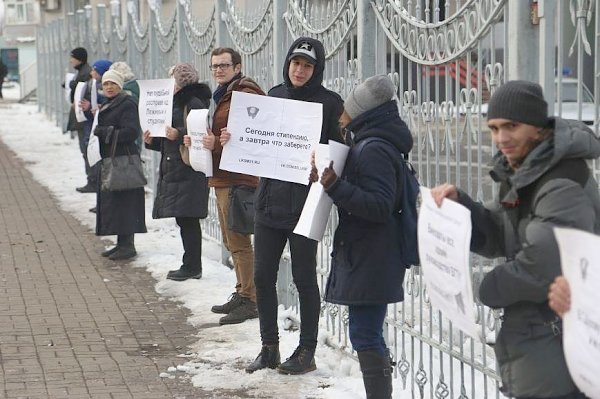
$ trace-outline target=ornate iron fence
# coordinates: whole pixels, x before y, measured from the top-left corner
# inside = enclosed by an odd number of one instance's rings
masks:
[[[344,97],[360,80],[375,74],[388,74],[396,84],[400,113],[409,126],[417,143],[411,155],[423,185],[432,186],[446,181],[456,183],[479,201],[491,199],[496,189],[485,176],[493,148],[484,120],[485,104],[491,93],[505,80],[533,76],[543,85],[551,104],[557,98],[556,112],[563,116],[571,105],[563,101],[566,80],[554,73],[570,65],[575,77],[576,119],[589,120],[598,135],[600,87],[599,58],[600,2],[592,0],[543,0],[531,3],[513,0],[260,0],[218,0],[201,15],[193,15],[190,0],[178,0],[171,15],[162,15],[160,3],[152,0],[147,18],[140,18],[134,2],[128,2],[126,16],[119,12],[119,0],[111,0],[110,16],[102,4],[95,11],[89,6],[38,30],[39,107],[64,127],[68,108],[59,87],[66,71],[69,49],[80,45],[88,48],[91,60],[101,58],[127,61],[140,79],[164,77],[169,66],[179,61],[194,62],[203,80],[210,82],[210,52],[217,46],[234,46],[243,56],[243,71],[266,89],[281,81],[284,57],[292,40],[301,35],[316,37],[324,43],[327,56],[324,84]],[[406,273],[405,302],[389,306],[385,333],[398,366],[394,374],[419,398],[484,398],[501,396],[491,343],[499,326],[499,313],[478,304],[475,310],[485,342],[475,341],[453,327],[452,322],[431,307],[418,266]],[[329,333],[329,343],[351,354],[347,331],[348,316],[346,307],[323,303],[321,310],[322,321]],[[324,238],[319,247],[318,264],[319,282],[323,288],[329,271],[332,239],[337,219],[333,212]],[[291,307],[298,303],[287,256],[283,257],[278,286],[281,302]],[[221,241],[214,197],[211,193],[210,216],[202,223],[205,235]],[[475,283],[492,264],[474,256],[471,263]],[[539,36],[515,38],[523,27],[540,23]],[[156,156],[145,154],[152,188],[158,165]],[[586,95],[592,96],[592,118],[586,114]],[[531,54],[531,60],[520,60],[519,51]],[[592,93],[587,93],[585,85],[592,86]],[[95,12],[96,27],[91,23]]]

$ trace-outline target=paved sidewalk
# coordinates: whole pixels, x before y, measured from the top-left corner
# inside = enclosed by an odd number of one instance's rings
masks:
[[[168,368],[185,362],[176,355],[186,352],[186,346],[194,341],[195,330],[186,323],[187,312],[172,301],[161,299],[154,289],[155,280],[144,270],[104,259],[98,254],[103,248],[101,240],[71,216],[59,209],[49,192],[35,181],[24,166],[5,145],[0,142],[0,398],[192,398],[215,397],[215,393],[208,393],[194,387],[184,378],[167,379],[158,376]]]

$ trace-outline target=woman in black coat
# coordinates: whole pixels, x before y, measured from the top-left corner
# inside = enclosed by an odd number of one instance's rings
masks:
[[[338,208],[339,222],[334,238],[331,269],[326,288],[325,301],[349,306],[349,336],[353,347],[357,352],[363,377],[367,398],[387,399],[392,397],[392,375],[388,352],[383,336],[383,325],[388,304],[402,301],[405,266],[399,261],[401,257],[398,213],[401,190],[402,156],[411,150],[413,142],[410,132],[399,116],[397,105],[392,99],[396,88],[387,76],[380,75],[368,79],[356,88],[346,99],[340,125],[352,133],[354,146],[350,150],[341,178],[337,177],[331,165],[322,172],[321,183]]]
[[[180,152],[180,147],[183,143],[183,136],[187,134],[185,119],[190,110],[208,108],[211,96],[210,88],[206,85],[198,82],[198,73],[191,64],[176,64],[170,73],[175,80],[175,92],[173,104],[173,112],[172,127],[166,127],[166,137],[151,137],[149,131],[144,132],[144,140],[146,148],[161,152],[160,173],[153,210],[153,218],[162,218],[175,217],[177,223],[180,228],[180,233],[184,249],[184,253],[180,269],[169,272],[166,278],[177,281],[183,281],[190,278],[199,279],[202,275],[201,253],[202,237],[199,219],[208,217],[208,182],[204,173],[197,172],[183,162]]]
[[[146,233],[145,217],[144,190],[143,188],[121,191],[107,191],[97,190],[96,235],[117,235],[117,246],[103,252],[102,256],[107,257],[112,260],[128,259],[136,255],[134,243],[134,233]],[[102,85],[107,101],[99,108],[98,125],[94,131],[100,142],[100,154],[103,159],[111,156],[110,152],[114,140],[116,140],[115,156],[131,154],[140,154],[135,142],[139,135],[140,129],[137,105],[131,97],[122,91],[123,79],[121,75],[115,71],[107,71],[102,78]]]

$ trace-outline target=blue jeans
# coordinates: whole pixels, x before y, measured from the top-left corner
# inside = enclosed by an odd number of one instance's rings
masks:
[[[387,355],[387,349],[383,335],[383,326],[387,308],[387,304],[379,304],[375,305],[349,305],[349,337],[354,350],[358,352],[369,350],[373,350],[378,352],[383,355]]]

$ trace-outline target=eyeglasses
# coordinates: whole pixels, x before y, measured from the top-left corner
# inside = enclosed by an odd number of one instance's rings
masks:
[[[209,65],[210,70],[215,71],[218,69],[225,70],[234,65],[231,63],[224,63],[222,64],[215,64]]]

